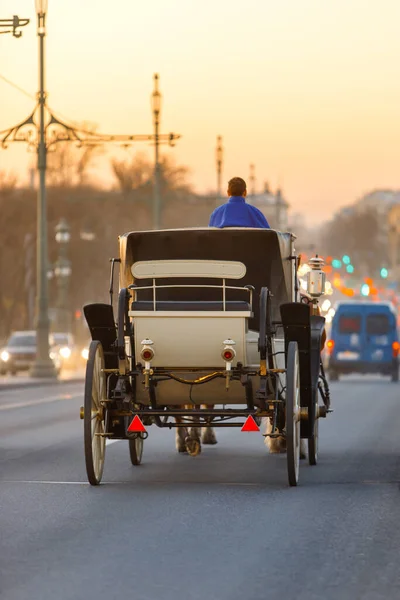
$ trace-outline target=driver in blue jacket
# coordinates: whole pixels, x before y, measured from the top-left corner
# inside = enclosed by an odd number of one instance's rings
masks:
[[[269,224],[262,212],[256,207],[246,203],[245,199],[247,194],[246,182],[241,177],[234,177],[228,183],[228,188],[227,193],[229,197],[228,201],[214,210],[210,218],[209,226],[218,228],[233,227],[265,228],[268,229],[270,228]]]

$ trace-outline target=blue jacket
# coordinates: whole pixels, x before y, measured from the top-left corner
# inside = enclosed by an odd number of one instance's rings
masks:
[[[233,196],[229,198],[228,202],[216,208],[210,217],[209,226],[212,227],[222,228],[229,227],[270,228],[270,227],[265,217],[259,209],[245,202],[245,198],[241,196]]]

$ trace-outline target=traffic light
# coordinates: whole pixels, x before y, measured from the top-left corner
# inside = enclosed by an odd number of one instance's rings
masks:
[[[351,261],[349,256],[348,255],[344,255],[342,258],[342,262],[346,265],[350,265]]]
[[[334,269],[338,269],[341,268],[342,264],[342,262],[341,261],[337,259],[333,259],[331,264]]]
[[[388,276],[388,269],[386,268],[381,268],[380,273],[381,278],[386,279]]]
[[[361,287],[361,295],[365,297],[367,297],[368,296],[370,292],[370,288],[368,284],[364,283]]]
[[[354,271],[354,266],[350,264],[348,264],[346,268],[347,273],[352,274]]]

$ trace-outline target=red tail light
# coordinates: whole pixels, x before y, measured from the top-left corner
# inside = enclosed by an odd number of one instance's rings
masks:
[[[143,348],[141,352],[141,357],[144,361],[148,362],[152,360],[154,357],[154,351],[150,348]]]
[[[232,348],[227,348],[223,350],[222,354],[222,358],[227,362],[231,362],[235,357],[236,353],[234,349]]]
[[[328,353],[332,353],[332,352],[334,349],[335,344],[334,340],[331,339],[327,341],[326,345]]]
[[[392,343],[392,353],[394,358],[398,357],[400,350],[400,343],[396,341]]]

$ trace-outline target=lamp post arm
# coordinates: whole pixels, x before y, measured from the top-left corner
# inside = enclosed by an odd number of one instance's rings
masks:
[[[22,36],[22,32],[17,29],[25,26],[31,21],[28,19],[21,19],[15,14],[12,19],[0,19],[0,28],[5,28],[10,27],[12,28],[5,31],[0,31],[0,34],[12,33],[14,37],[18,38]]]
[[[49,107],[45,104],[44,109],[46,116],[45,130],[46,134],[45,139],[47,149],[61,142],[75,142],[78,146],[89,145],[99,145],[105,143],[122,143],[128,145],[132,143],[146,141],[155,143],[156,139],[154,134],[103,134],[77,127],[65,122],[54,114]],[[7,148],[8,143],[15,142],[25,142],[36,149],[39,144],[37,114],[40,108],[38,103],[33,112],[24,120],[8,129],[0,131],[0,147]],[[158,140],[159,144],[167,144],[174,146],[175,141],[181,138],[181,134],[170,133],[168,134],[158,134]],[[22,131],[25,127],[26,131]]]
[[[36,141],[33,139],[36,132],[37,127],[34,119],[37,106],[34,111],[24,120],[9,129],[0,131],[0,144],[2,148],[7,148],[7,144],[11,142],[25,142],[30,145],[34,144],[36,147]],[[26,133],[22,134],[21,131],[25,127],[30,127]]]

